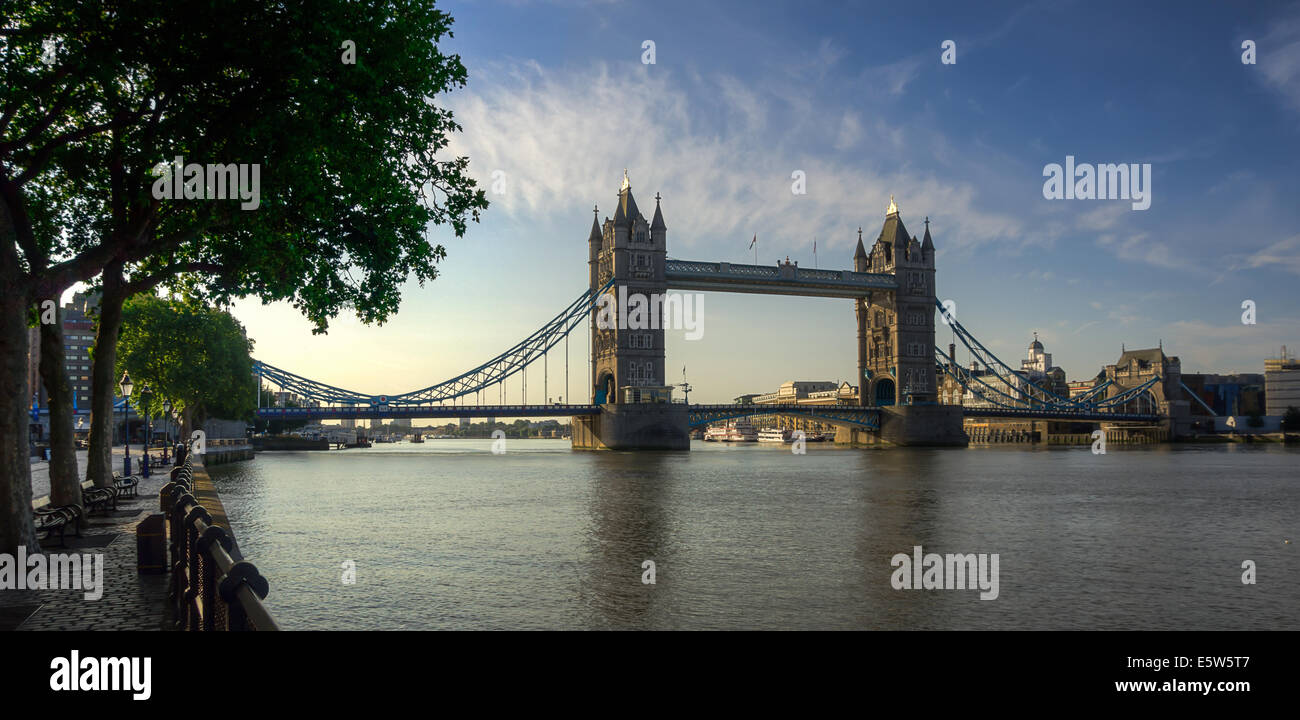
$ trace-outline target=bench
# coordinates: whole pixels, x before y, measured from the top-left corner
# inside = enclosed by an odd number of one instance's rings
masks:
[[[118,487],[93,487],[82,491],[83,504],[87,511],[117,509],[116,502],[119,492]]]
[[[128,496],[135,497],[137,494],[140,477],[137,475],[132,475],[127,477],[123,477],[114,473],[114,484],[120,495],[124,497]]]
[[[81,524],[82,516],[81,509],[74,505],[43,509],[34,511],[34,517],[36,530],[46,532],[46,539],[53,537],[54,531],[58,531],[61,547],[66,547],[64,534],[68,525],[72,523],[76,537],[82,537]]]

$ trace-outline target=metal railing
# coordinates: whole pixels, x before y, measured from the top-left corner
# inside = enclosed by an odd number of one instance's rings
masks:
[[[253,630],[272,631],[280,629],[263,603],[268,591],[268,584],[253,564],[243,559],[229,532],[213,523],[211,515],[194,497],[193,476],[190,453],[186,452],[184,463],[171,471],[171,481],[162,488],[159,498],[168,528],[171,577],[168,598],[173,610],[177,629],[192,631],[238,631]]]

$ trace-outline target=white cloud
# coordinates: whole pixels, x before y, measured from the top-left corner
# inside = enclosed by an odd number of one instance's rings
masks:
[[[845,150],[854,147],[861,139],[863,132],[860,119],[856,113],[850,112],[846,112],[842,118],[838,137],[834,145],[835,149],[840,150]]]
[[[1251,69],[1258,69],[1264,85],[1276,92],[1295,110],[1300,110],[1300,15],[1293,15],[1274,22],[1265,36],[1257,41],[1258,52],[1255,66],[1246,66]]]
[[[1186,270],[1194,269],[1195,265],[1178,253],[1166,242],[1151,238],[1148,233],[1144,232],[1121,239],[1111,233],[1098,237],[1097,244],[1111,251],[1120,259],[1148,264],[1167,269]]]
[[[478,69],[473,87],[448,99],[465,133],[455,136],[450,151],[471,158],[471,173],[488,187],[493,170],[503,170],[509,179],[507,194],[489,195],[494,211],[534,224],[541,217],[581,217],[596,202],[610,216],[624,166],[643,212],[650,213],[655,192],[663,193],[663,211],[670,230],[670,255],[724,259],[755,233],[777,252],[805,245],[815,234],[827,250],[852,248],[858,225],[873,239],[892,192],[916,234],[923,216],[930,215],[937,245],[946,250],[1017,239],[1022,229],[1020,218],[982,208],[975,183],[928,175],[898,162],[903,143],[902,129],[878,121],[873,128],[874,139],[850,157],[829,151],[835,140],[845,136],[846,115],[803,118],[797,128],[785,128],[774,119],[790,107],[780,98],[755,92],[726,75],[684,77],[659,66],[600,64],[584,71],[552,71],[532,62]],[[807,195],[795,196],[789,190],[794,169],[807,173]]]
[[[1296,275],[1300,275],[1300,234],[1281,240],[1253,253],[1239,264],[1235,265],[1232,269],[1254,269],[1264,267],[1274,267]]]

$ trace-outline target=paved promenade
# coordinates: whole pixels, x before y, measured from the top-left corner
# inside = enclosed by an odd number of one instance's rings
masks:
[[[34,500],[49,494],[49,463],[45,461],[40,461],[31,464],[32,488],[32,496]],[[112,447],[113,459],[112,465],[113,471],[120,474],[123,468],[124,446]],[[87,450],[77,450],[76,457],[78,468],[77,477],[85,479]],[[132,444],[130,448],[133,472],[138,474],[142,445]],[[161,449],[156,447],[150,451],[155,457],[161,453]]]
[[[158,493],[169,478],[170,465],[140,482],[138,497],[119,498],[117,510],[90,514],[79,539],[69,530],[65,537],[67,548],[59,547],[57,536],[42,545],[43,553],[103,554],[103,595],[97,601],[85,600],[83,590],[0,590],[0,630],[162,630],[168,574],[143,575],[137,574],[136,524],[147,515],[158,512]],[[78,453],[84,471],[85,451]],[[138,447],[132,447],[132,458],[137,457]],[[115,468],[120,472],[120,457]],[[120,448],[113,449],[120,456]]]

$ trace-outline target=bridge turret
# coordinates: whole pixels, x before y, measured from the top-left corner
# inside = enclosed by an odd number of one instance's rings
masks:
[[[860,226],[858,232],[858,236],[856,248],[854,256],[854,269],[858,272],[866,272],[870,270],[869,257],[865,250],[862,240],[862,230]]]
[[[598,220],[598,207],[593,207],[593,222],[588,240],[589,246],[589,274],[590,286],[593,290],[598,287],[599,261],[602,243],[602,234]]]
[[[922,256],[922,261],[930,268],[934,268],[934,250],[935,250],[929,228],[928,215],[925,219],[925,229],[921,248]]]

